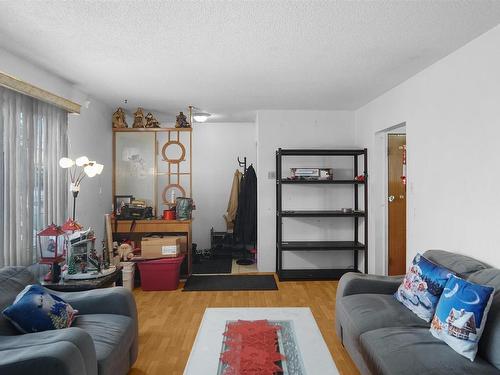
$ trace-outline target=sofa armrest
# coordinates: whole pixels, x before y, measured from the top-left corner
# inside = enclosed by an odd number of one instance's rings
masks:
[[[0,374],[21,375],[35,373],[41,375],[97,375],[97,362],[94,344],[90,335],[78,328],[66,328],[66,329],[46,331],[15,336],[0,336]]]
[[[137,322],[137,312],[135,300],[132,293],[128,289],[121,287],[114,287],[78,292],[59,292],[49,291],[61,297],[73,307],[79,311],[78,315],[91,314],[111,314],[122,315],[130,317]]]
[[[391,294],[395,293],[402,282],[404,276],[382,276],[349,272],[342,276],[338,284],[336,297],[337,299],[346,296],[356,294]]]
[[[132,318],[134,325],[134,341],[130,350],[131,365],[133,364],[138,354],[138,320],[136,304],[132,292],[125,288],[121,287],[108,288],[98,289],[80,292],[50,292],[57,294],[66,301],[74,308],[78,310],[78,315],[95,314],[110,314],[123,315]]]

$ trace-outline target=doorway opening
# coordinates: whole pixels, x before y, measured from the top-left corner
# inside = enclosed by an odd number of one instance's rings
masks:
[[[375,234],[373,242],[375,246],[375,273],[386,275],[404,274],[406,270],[406,237],[407,227],[406,212],[407,208],[406,189],[406,123],[399,124],[376,132],[375,141],[374,170],[378,172],[372,175],[372,193],[374,198],[372,202],[372,215],[374,219],[374,230]],[[397,142],[392,157],[389,148],[392,141]]]

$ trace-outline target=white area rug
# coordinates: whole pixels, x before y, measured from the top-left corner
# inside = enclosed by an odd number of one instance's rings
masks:
[[[309,308],[207,308],[205,312],[183,375],[217,375],[223,373],[223,365],[219,362],[220,354],[224,350],[223,341],[223,335],[225,331],[227,322],[242,320],[267,320],[271,323],[276,322],[286,327],[283,331],[283,342],[280,342],[280,352],[284,351],[289,358],[282,363],[284,375],[335,375],[339,373],[332,358],[314,318]],[[291,349],[284,348],[283,344]]]

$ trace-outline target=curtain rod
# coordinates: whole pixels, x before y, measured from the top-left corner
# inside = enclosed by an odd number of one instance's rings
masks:
[[[64,98],[45,90],[26,82],[18,79],[0,71],[0,85],[7,88],[48,103],[63,109],[70,113],[80,114],[81,105]]]

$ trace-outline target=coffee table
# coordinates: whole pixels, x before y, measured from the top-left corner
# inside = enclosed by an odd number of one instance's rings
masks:
[[[279,346],[294,346],[292,353],[294,357],[298,354],[298,358],[294,358],[295,362],[300,362],[300,366],[290,367],[290,373],[286,369],[287,360],[284,361],[284,375],[335,375],[339,373],[313,316],[309,308],[206,308],[183,375],[204,375],[209,374],[214,375],[221,374],[221,364],[219,359],[222,351],[224,351],[223,336],[227,323],[239,320],[267,320],[273,324],[283,324],[290,333],[282,337],[293,337],[285,341],[295,341],[295,343],[285,342]]]
[[[122,273],[122,266],[118,265],[114,272],[102,277],[92,279],[72,280],[65,280],[61,278],[60,282],[54,283],[50,281],[44,281],[42,277],[39,281],[41,285],[49,289],[57,291],[68,292],[84,291],[101,288],[104,288],[112,286],[121,279]]]

